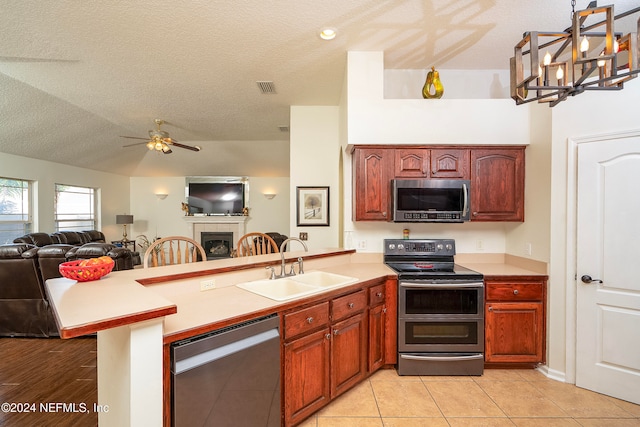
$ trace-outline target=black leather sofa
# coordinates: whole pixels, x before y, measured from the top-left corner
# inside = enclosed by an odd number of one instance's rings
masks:
[[[16,239],[13,244],[0,245],[0,337],[41,337],[58,336],[58,331],[44,287],[46,280],[61,277],[58,266],[63,262],[98,257],[106,255],[114,259],[114,271],[129,269],[133,268],[133,257],[131,251],[105,242],[102,232],[94,230],[90,232],[31,233]]]

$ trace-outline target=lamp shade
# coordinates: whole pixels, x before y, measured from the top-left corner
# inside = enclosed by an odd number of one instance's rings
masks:
[[[116,224],[120,225],[127,224],[133,224],[134,220],[133,219],[133,215],[116,215]]]

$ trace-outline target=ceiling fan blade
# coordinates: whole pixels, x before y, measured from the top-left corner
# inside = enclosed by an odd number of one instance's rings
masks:
[[[146,140],[147,141],[150,139],[148,138],[137,137],[129,136],[119,136],[123,138],[134,139]]]
[[[173,140],[171,145],[181,148],[182,148],[197,152],[201,150],[201,148],[197,146],[191,146],[178,143],[174,140]]]
[[[136,146],[148,143],[146,142],[138,142],[140,143],[135,143],[127,145],[124,145],[123,148],[129,147]]]
[[[166,151],[162,151],[163,154],[171,154],[172,152],[172,150],[170,149]]]

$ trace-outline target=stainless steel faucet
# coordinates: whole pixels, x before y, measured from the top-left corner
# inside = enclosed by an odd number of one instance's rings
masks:
[[[283,241],[280,247],[281,259],[281,268],[280,275],[276,277],[282,277],[293,276],[295,275],[294,266],[292,263],[290,273],[286,273],[286,265],[284,251],[289,241],[298,241],[303,245],[305,252],[308,252],[308,248],[305,242],[298,238],[294,237],[290,237]],[[303,268],[303,261],[302,257],[298,257],[297,262],[299,266],[299,272],[300,274],[304,273]]]

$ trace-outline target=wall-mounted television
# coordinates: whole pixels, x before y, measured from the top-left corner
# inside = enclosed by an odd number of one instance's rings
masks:
[[[229,178],[223,179],[195,177],[193,178],[187,178],[186,189],[186,194],[188,206],[188,213],[191,215],[203,214],[208,215],[242,214],[247,201],[246,193],[247,191],[247,184],[246,180]]]

